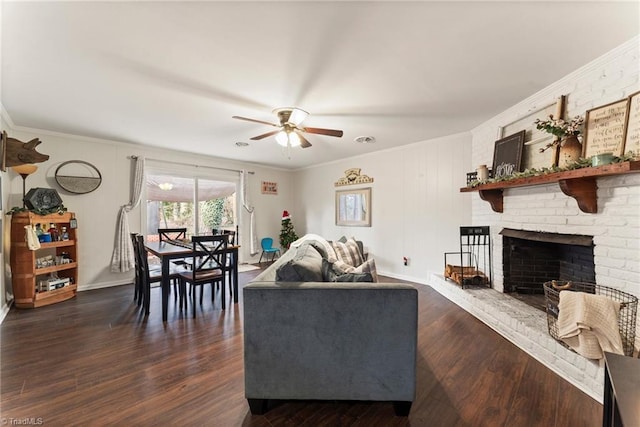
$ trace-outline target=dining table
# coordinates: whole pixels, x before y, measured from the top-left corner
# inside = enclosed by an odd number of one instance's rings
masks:
[[[146,251],[158,257],[161,261],[161,281],[162,303],[162,320],[166,323],[168,316],[168,303],[170,291],[170,264],[171,260],[196,256],[200,253],[194,250],[191,242],[165,241],[148,241],[144,243]],[[228,245],[226,249],[220,251],[230,255],[231,274],[230,278],[233,289],[233,302],[238,304],[238,251],[241,245]]]

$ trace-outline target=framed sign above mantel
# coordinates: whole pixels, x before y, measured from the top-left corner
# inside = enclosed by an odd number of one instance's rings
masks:
[[[640,157],[640,92],[637,92],[629,96],[628,108],[626,117],[624,150],[625,154],[630,153],[636,157]]]
[[[622,157],[624,150],[624,132],[629,98],[620,100],[591,109],[586,112],[585,123],[585,134],[583,146],[583,153],[582,157],[589,158],[595,155],[607,153],[611,153],[615,156]]]
[[[513,173],[521,171],[521,165],[522,153],[525,135],[525,130],[521,131],[501,139],[495,142],[493,165],[493,169],[494,178],[498,178],[512,175]]]

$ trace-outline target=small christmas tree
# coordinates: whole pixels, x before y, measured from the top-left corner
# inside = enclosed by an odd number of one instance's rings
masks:
[[[284,250],[288,249],[290,244],[298,239],[298,237],[294,229],[289,213],[285,209],[282,216],[282,227],[279,238],[281,247]]]

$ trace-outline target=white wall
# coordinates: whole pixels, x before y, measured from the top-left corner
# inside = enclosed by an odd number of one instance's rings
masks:
[[[133,273],[111,273],[110,265],[119,206],[127,203],[130,196],[130,184],[133,162],[127,156],[136,155],[148,158],[199,165],[254,171],[255,175],[250,176],[248,191],[249,200],[256,208],[258,237],[279,235],[282,207],[292,205],[291,172],[244,163],[162,149],[155,149],[140,145],[92,139],[37,130],[13,127],[7,130],[10,136],[25,142],[37,136],[42,140],[37,150],[50,156],[48,161],[38,164],[39,170],[27,178],[27,188],[44,187],[57,189],[67,210],[77,213],[79,231],[79,290],[130,283]],[[79,195],[67,193],[58,187],[54,178],[55,169],[63,162],[69,160],[84,160],[96,166],[102,175],[103,182],[95,192]],[[22,180],[14,171],[8,170],[3,176],[3,184],[8,195],[4,209],[22,205]],[[249,216],[243,208],[240,220],[241,234],[241,260],[250,261]],[[139,206],[128,214],[131,232],[141,231],[143,210]],[[262,180],[279,182],[278,196],[260,195],[260,184]],[[148,162],[155,166],[162,162]],[[8,263],[8,250],[4,257]]]
[[[459,249],[459,226],[470,224],[470,198],[458,191],[466,184],[466,173],[470,171],[470,135],[465,133],[408,145],[400,148],[368,154],[297,171],[295,175],[294,192],[296,196],[292,220],[298,234],[315,233],[330,239],[337,239],[341,236],[353,236],[363,241],[371,256],[375,258],[377,270],[386,275],[425,284],[430,273],[443,271],[443,252]],[[340,227],[335,225],[335,190],[372,187],[372,227]],[[361,168],[361,173],[373,178],[375,182],[366,185],[335,187],[334,183],[350,168]],[[403,256],[410,258],[409,266],[403,266]]]

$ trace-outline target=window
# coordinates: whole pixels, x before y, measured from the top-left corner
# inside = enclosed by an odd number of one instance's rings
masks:
[[[236,182],[196,177],[190,177],[178,176],[171,173],[151,173],[146,176],[146,236],[148,240],[158,239],[157,228],[187,228],[187,236],[211,234],[213,229],[236,229]]]

